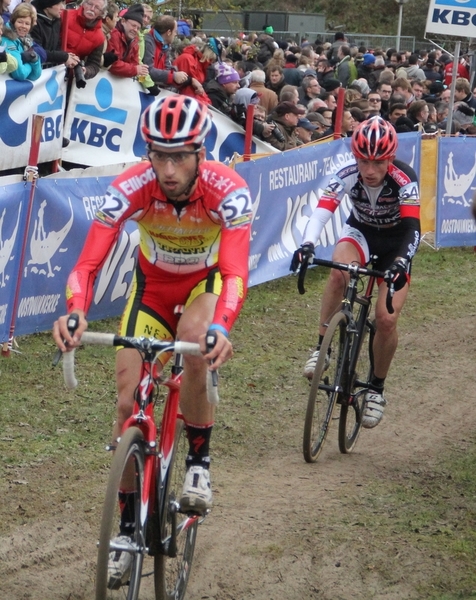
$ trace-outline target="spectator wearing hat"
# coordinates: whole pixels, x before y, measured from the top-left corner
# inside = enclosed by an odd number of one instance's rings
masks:
[[[224,114],[231,117],[233,108],[232,103],[233,96],[240,87],[239,83],[240,77],[236,70],[226,63],[219,63],[217,66],[217,74],[216,79],[210,81],[205,84],[205,90],[211,102],[212,106]]]
[[[441,94],[447,87],[440,81],[433,81],[429,86],[429,95],[424,99],[428,102],[433,104],[440,101]]]
[[[271,145],[281,151],[295,148],[300,144],[295,130],[298,124],[299,118],[304,116],[305,110],[290,102],[283,102],[278,104],[270,116],[270,120],[274,122],[281,136],[279,136],[274,132],[269,141]]]
[[[333,78],[332,79],[328,79],[323,81],[321,85],[321,88],[326,92],[332,93],[337,98],[338,90],[341,86],[341,82],[337,79]]]
[[[83,74],[85,80],[91,79],[97,75],[101,67],[104,48],[105,38],[102,28],[102,20],[106,14],[107,10],[107,0],[84,0],[78,9],[70,10],[68,15],[66,41],[66,49],[68,53],[78,56],[81,61],[84,61]],[[80,87],[84,87],[85,83],[76,79],[76,85]]]
[[[371,90],[376,88],[377,82],[377,76],[374,71],[375,66],[376,58],[373,53],[365,53],[362,58],[362,60],[359,64],[357,68],[358,73],[358,77],[366,80]]]
[[[140,63],[139,52],[138,36],[143,23],[144,10],[142,4],[133,4],[123,14],[115,28],[111,33],[104,56],[104,66],[109,68],[110,73],[116,76],[127,78],[140,77],[144,77],[148,75],[149,69],[147,65]],[[118,58],[115,61],[114,56]],[[112,58],[112,62],[108,61]]]
[[[267,64],[272,58],[276,49],[278,49],[278,44],[274,40],[272,36],[274,31],[272,26],[264,26],[263,31],[258,37],[256,41],[257,47],[258,45],[257,61],[266,67]]]
[[[74,67],[79,63],[80,59],[75,53],[62,50],[61,41],[62,26],[61,13],[64,7],[64,0],[33,0],[31,3],[37,11],[37,21],[31,31],[31,38],[44,49],[46,54],[46,58],[42,65],[44,69],[55,65],[64,64],[68,67]]]
[[[297,137],[301,145],[306,144],[312,141],[312,134],[319,128],[308,119],[304,117],[300,117],[298,121],[295,131]]]
[[[308,112],[306,117],[310,122],[314,124],[316,128],[311,137],[312,141],[314,141],[323,137],[324,137],[324,133],[328,128],[331,121],[331,114],[329,114],[329,121],[326,120],[324,116],[320,113],[316,112]]]
[[[171,45],[176,36],[177,30],[177,24],[175,19],[168,15],[160,15],[155,21],[149,32],[144,36],[145,42],[145,48],[143,61],[149,68],[149,74],[155,84],[161,87],[171,86],[180,87],[188,81],[189,77],[185,72],[176,70],[172,65],[170,51]]]
[[[184,48],[183,52],[177,57],[173,63],[177,70],[187,73],[189,78],[185,85],[180,88],[180,93],[193,97],[204,103],[211,104],[211,101],[203,87],[208,77],[209,70],[217,61],[221,61],[223,47],[221,43],[217,38],[211,37],[205,42],[197,40]]]
[[[278,96],[273,90],[269,89],[265,86],[265,80],[266,76],[263,70],[257,69],[250,72],[250,82],[249,89],[256,91],[259,97],[259,103],[266,109],[266,113],[269,114],[275,108],[278,103]]]

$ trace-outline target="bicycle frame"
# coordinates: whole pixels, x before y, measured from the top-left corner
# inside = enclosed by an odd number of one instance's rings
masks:
[[[155,352],[146,351],[143,358],[140,379],[134,403],[133,414],[124,422],[122,434],[130,427],[137,427],[143,432],[146,448],[144,467],[144,481],[140,518],[143,526],[148,518],[156,527],[155,536],[162,531],[161,523],[152,518],[157,508],[157,517],[164,515],[163,504],[166,500],[162,493],[165,489],[166,479],[173,453],[177,419],[184,419],[179,410],[179,396],[182,372],[182,356],[177,353],[170,377],[159,383],[168,389],[161,421],[159,442],[157,450],[157,428],[154,417],[154,394],[157,387],[159,378],[156,374]],[[149,554],[153,555],[157,551],[172,557],[176,557],[176,540],[177,530],[174,522],[171,535],[167,540],[159,539],[159,543],[149,550]],[[186,529],[199,519],[198,515],[193,515],[184,520],[180,530]]]

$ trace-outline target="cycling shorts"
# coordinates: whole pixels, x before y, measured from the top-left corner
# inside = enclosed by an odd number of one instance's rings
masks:
[[[139,336],[152,337],[165,340],[174,339],[182,308],[186,307],[191,304],[193,300],[203,293],[211,293],[218,296],[221,292],[222,282],[218,267],[208,271],[201,271],[180,276],[176,278],[169,273],[158,271],[153,274],[145,274],[138,261],[133,280],[132,290],[122,317],[120,325],[120,336]]]
[[[357,250],[359,254],[361,264],[365,265],[369,263],[371,255],[378,257],[374,265],[375,269],[383,271],[389,268],[399,254],[401,245],[402,235],[402,228],[399,224],[393,227],[385,228],[380,229],[366,225],[353,220],[351,225],[348,221],[344,226],[338,243],[345,241],[351,243]]]

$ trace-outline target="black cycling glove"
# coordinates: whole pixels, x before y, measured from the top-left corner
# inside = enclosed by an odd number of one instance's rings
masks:
[[[393,283],[395,291],[399,291],[407,284],[409,280],[408,269],[408,261],[405,259],[400,259],[395,261],[385,273],[384,279],[389,287]]]
[[[290,266],[290,271],[296,272],[299,267],[302,263],[307,262],[314,257],[314,252],[315,248],[313,243],[306,243],[299,248],[294,252],[292,260]]]

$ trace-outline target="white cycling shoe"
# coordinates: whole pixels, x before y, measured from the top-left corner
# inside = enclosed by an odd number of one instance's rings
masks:
[[[116,550],[109,553],[108,572],[108,582],[107,586],[109,589],[116,590],[127,582],[129,579],[133,561],[133,554],[129,552]],[[132,542],[131,538],[125,535],[121,535],[111,540],[113,543],[125,546],[131,546]]]
[[[319,356],[320,350],[315,350],[310,356],[305,365],[303,372],[303,376],[308,378],[310,380],[312,379]],[[326,354],[325,367],[324,371],[328,369],[330,362],[330,356]]]
[[[212,507],[212,494],[209,470],[197,465],[193,465],[187,470],[182,495],[180,499],[180,507],[183,512],[192,512],[202,514]]]
[[[384,399],[383,394],[370,390],[366,393],[365,400],[365,406],[362,419],[362,427],[370,429],[376,427],[381,422],[387,401]]]

